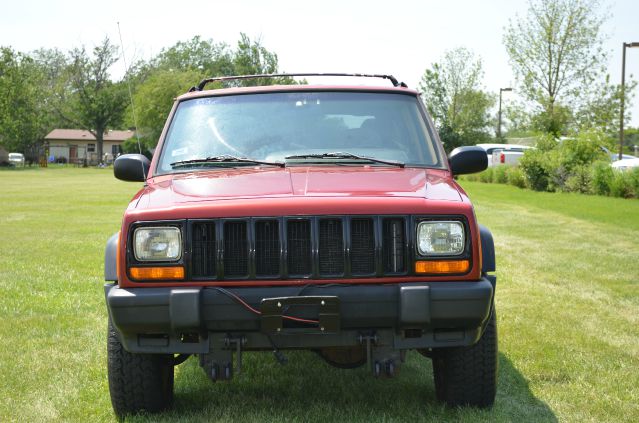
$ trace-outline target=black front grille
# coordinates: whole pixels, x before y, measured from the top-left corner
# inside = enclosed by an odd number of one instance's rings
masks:
[[[280,272],[280,252],[281,254],[279,231],[279,225],[277,220],[268,220],[264,221],[257,221],[255,224],[255,254],[256,276],[277,276]]]
[[[190,253],[188,262],[191,278],[202,280],[249,279],[290,279],[307,278],[311,279],[332,278],[364,277],[407,274],[409,250],[406,237],[407,217],[364,217],[356,216],[316,217],[297,217],[194,221],[190,223]]]
[[[351,250],[350,254],[351,260],[351,272],[355,275],[363,275],[375,273],[375,244],[374,223],[372,219],[353,219],[351,222]]]
[[[216,276],[216,252],[217,254],[215,231],[215,222],[197,222],[193,224],[192,235],[192,274],[194,278],[211,278]]]
[[[287,224],[287,263],[289,275],[310,275],[312,272],[312,262],[311,227],[310,220],[289,220]]]
[[[338,219],[322,219],[319,223],[319,272],[321,276],[334,275],[338,275],[344,272],[344,253],[343,238],[342,221]]]
[[[229,277],[243,277],[248,276],[248,245],[247,222],[242,221],[238,222],[233,221],[224,223],[224,274]]]
[[[404,242],[405,238],[404,231],[404,219],[383,219],[383,236],[382,245],[383,267],[384,273],[400,273],[405,272],[405,249]]]

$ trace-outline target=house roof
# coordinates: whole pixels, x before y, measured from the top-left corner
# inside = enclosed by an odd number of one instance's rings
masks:
[[[85,141],[95,140],[95,138],[88,130],[72,129],[55,129],[45,136],[45,139],[50,140],[87,140]],[[110,130],[104,133],[104,141],[124,141],[134,136],[134,132],[129,130]]]

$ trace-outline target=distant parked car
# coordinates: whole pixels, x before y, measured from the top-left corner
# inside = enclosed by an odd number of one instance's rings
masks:
[[[634,157],[630,156],[631,158],[626,158],[619,160],[614,161],[611,165],[613,169],[621,171],[631,170],[635,168],[639,168],[639,158]],[[628,156],[630,155],[622,155],[624,156]]]
[[[514,144],[507,144],[487,143],[485,144],[477,144],[477,147],[479,147],[486,151],[488,162],[488,167],[499,164],[500,156],[497,156],[497,160],[493,164],[493,153],[497,150],[506,150],[512,152],[519,151],[523,156],[523,151],[532,147],[522,145]]]
[[[606,153],[610,156],[611,161],[617,161],[619,160],[618,156],[619,157],[618,153],[614,152],[612,152],[607,148],[603,146],[599,147]],[[626,154],[622,154],[622,159],[620,160],[629,159],[636,159],[637,157],[630,155]]]
[[[25,166],[25,158],[23,154],[21,153],[9,153],[8,158],[9,163],[15,166]]]
[[[502,164],[509,165],[516,165],[523,156],[526,150],[533,148],[534,147],[520,146],[516,146],[503,149],[497,149],[493,150],[492,157],[490,161],[491,165],[494,166]]]

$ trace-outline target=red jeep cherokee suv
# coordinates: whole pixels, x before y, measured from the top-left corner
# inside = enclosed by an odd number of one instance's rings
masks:
[[[105,256],[105,291],[109,317],[108,350],[108,377],[113,407],[117,415],[164,410],[172,404],[174,367],[194,354],[211,380],[228,380],[240,369],[243,351],[271,351],[283,362],[282,349],[311,349],[332,365],[349,368],[367,364],[375,377],[393,377],[410,349],[432,360],[437,397],[449,405],[491,406],[495,398],[498,348],[494,304],[496,278],[488,273],[496,270],[492,234],[477,223],[471,202],[453,176],[486,169],[487,155],[478,147],[460,147],[447,157],[418,93],[388,75],[366,75],[390,80],[393,86],[341,86],[281,85],[204,90],[206,83],[252,77],[207,79],[176,100],[151,162],[141,155],[122,155],[113,164],[118,179],[145,182],[124,213],[121,230],[108,241]]]

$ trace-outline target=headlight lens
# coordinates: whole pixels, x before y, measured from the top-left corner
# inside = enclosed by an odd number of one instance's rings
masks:
[[[138,228],[134,231],[134,254],[137,261],[174,261],[179,259],[182,253],[181,232],[179,228],[175,227],[144,227]]]
[[[465,245],[464,227],[462,223],[454,221],[444,222],[429,221],[419,223],[417,231],[418,247],[419,254],[423,256],[434,255],[459,255],[463,253]]]

